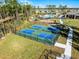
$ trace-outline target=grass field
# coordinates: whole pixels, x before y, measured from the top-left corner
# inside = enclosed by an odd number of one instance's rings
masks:
[[[12,34],[10,34],[6,36],[5,39],[6,40],[1,40],[0,43],[0,59],[38,59],[41,54],[44,50],[45,49],[48,47],[43,44],[35,41],[33,41],[22,37]]]
[[[66,44],[67,39],[64,37],[60,35],[58,39],[57,38],[57,42],[64,44]]]
[[[79,32],[79,19],[64,19],[63,22],[64,20],[64,24],[69,26],[73,27],[73,29],[78,32]]]
[[[63,19],[64,24],[70,26],[78,27],[79,29],[79,19]],[[55,21],[59,23],[59,19],[55,19],[57,20]]]
[[[18,36],[14,34],[10,33],[10,34],[6,36],[4,40],[0,40],[0,59],[38,59],[39,57],[45,49],[49,49],[48,46],[45,45],[39,42],[34,41],[20,36]],[[79,28],[79,20],[62,20],[65,22],[63,23],[69,26],[73,26]],[[53,51],[55,51],[53,52],[59,54],[64,53],[64,49],[59,48],[54,46],[52,46],[51,49]],[[72,51],[72,57],[78,59],[79,57],[79,51],[77,51],[77,50],[73,48]],[[65,38],[61,36],[57,41],[61,43],[66,44],[66,39]],[[27,25],[32,25],[26,22],[22,25],[23,27],[21,28],[25,28],[29,26]]]
[[[34,41],[23,37],[21,36],[16,35],[11,33],[12,34],[7,35],[4,40],[1,40],[0,43],[0,59],[38,59],[42,53],[45,49],[50,49],[48,47],[50,46],[46,46],[46,45],[39,42]],[[21,28],[25,28],[29,25],[26,24],[32,25],[30,24],[25,21],[23,25],[22,24],[23,27]],[[56,51],[60,49],[58,48],[56,47],[52,47],[53,51],[56,52],[58,52]],[[61,48],[59,52],[59,54],[64,52],[62,50]],[[53,48],[54,48],[54,49],[53,50]]]
[[[63,23],[70,26],[74,26],[79,28],[79,19],[67,19],[63,20],[65,22]]]

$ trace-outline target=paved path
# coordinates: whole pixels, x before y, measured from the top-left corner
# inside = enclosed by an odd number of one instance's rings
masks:
[[[72,43],[73,33],[73,29],[69,27],[69,31],[67,41],[65,50],[64,55],[65,55],[65,59],[71,59],[71,56],[72,52],[71,54],[72,50],[71,52],[72,48]]]
[[[65,48],[66,46],[67,45],[63,44],[57,42],[56,41],[55,46],[62,48]]]
[[[62,57],[56,57],[56,59],[71,59],[72,49],[72,42],[73,34],[73,30],[70,26],[69,28],[69,32],[68,35],[67,42],[65,46],[60,44],[61,43],[57,43],[54,45],[59,47],[63,48],[61,47],[65,48],[65,51],[63,55],[60,56]],[[64,24],[62,20],[60,18],[60,24]]]
[[[64,24],[61,18],[60,20],[60,24]]]

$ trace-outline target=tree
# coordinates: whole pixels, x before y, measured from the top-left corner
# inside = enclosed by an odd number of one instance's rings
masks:
[[[47,8],[56,8],[56,5],[47,5]]]
[[[15,16],[17,20],[19,20],[19,16],[18,11],[19,13],[20,4],[16,1],[18,0],[5,0],[5,3],[7,7],[9,10],[9,15],[13,16],[14,15]]]
[[[0,19],[2,19],[1,10],[2,12],[1,6],[2,2],[0,0]]]
[[[61,8],[61,13],[64,14],[66,14],[67,10],[66,11],[67,5],[62,6],[64,5],[59,5],[60,10]]]
[[[31,5],[27,3],[28,4],[24,5],[24,13],[27,18],[27,21],[29,21],[29,18],[32,12],[31,13],[32,7]]]
[[[33,6],[32,7],[33,11],[32,9],[32,14],[34,14],[35,16],[36,12],[36,8],[37,7]]]
[[[47,5],[47,7],[50,12],[50,14],[55,7],[56,9],[56,5]]]

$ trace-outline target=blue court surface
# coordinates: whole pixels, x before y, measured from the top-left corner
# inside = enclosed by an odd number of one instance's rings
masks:
[[[33,33],[37,30],[29,29],[22,29],[24,30],[17,31],[16,35],[17,34],[21,36],[27,37],[28,35],[29,37],[33,36]]]
[[[47,30],[47,27],[46,26],[38,25],[33,25],[32,28],[34,29],[43,30]]]
[[[43,32],[39,34],[38,33],[38,37],[43,38],[45,40],[51,40],[55,38],[57,36],[55,34],[51,34]]]
[[[26,30],[22,30],[19,32],[26,34],[33,34],[31,33],[35,32],[35,30],[29,29],[24,29]]]
[[[47,26],[46,28],[46,26],[38,25],[33,25],[32,28],[35,29],[41,30],[48,31],[56,33],[61,32],[59,31],[61,30],[56,27],[51,27]]]
[[[61,30],[55,27],[48,27],[48,30],[52,31],[50,32],[59,33],[60,31]]]
[[[18,33],[18,35],[24,36],[24,37],[29,37],[29,38],[32,38],[34,40],[40,41],[43,42],[47,44],[48,43],[48,44],[53,44],[56,39],[58,35],[56,33],[52,33],[51,31],[56,31],[56,32],[59,31],[57,28],[53,27],[52,28],[46,27],[45,26],[41,26],[41,25],[34,25],[34,26],[32,26],[31,28],[23,29],[22,30],[16,32]],[[48,32],[45,31],[42,31],[41,29],[44,29],[47,30]],[[39,31],[38,29],[40,29]],[[49,32],[50,31],[50,32]],[[33,38],[34,38],[34,39]]]
[[[31,27],[37,29],[44,28],[44,26],[38,25],[34,25]]]

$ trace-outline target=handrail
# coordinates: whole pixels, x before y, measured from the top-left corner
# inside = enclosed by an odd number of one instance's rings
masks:
[[[6,17],[5,19],[1,19],[0,22],[1,23],[2,23],[9,20],[13,19],[15,17]]]

